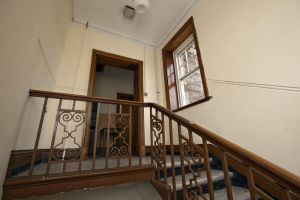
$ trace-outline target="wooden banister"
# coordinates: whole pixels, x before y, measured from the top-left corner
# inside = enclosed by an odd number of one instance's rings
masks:
[[[252,199],[257,195],[264,199],[268,199],[268,195],[276,190],[276,198],[281,199],[300,199],[300,177],[239,146],[157,104],[133,101],[119,100],[88,96],[55,92],[36,90],[29,90],[29,96],[34,97],[40,97],[45,99],[39,126],[31,160],[29,174],[27,178],[35,180],[36,177],[33,171],[40,150],[38,149],[40,137],[42,133],[42,127],[47,108],[47,101],[51,99],[58,101],[57,114],[52,116],[56,118],[51,141],[51,148],[47,150],[44,157],[48,158],[47,167],[44,176],[49,178],[52,176],[49,172],[52,165],[56,163],[63,163],[63,170],[61,174],[56,174],[55,177],[68,176],[73,173],[81,173],[100,172],[95,163],[97,158],[105,159],[105,166],[104,171],[110,171],[109,164],[109,160],[117,160],[116,169],[121,168],[120,159],[124,158],[128,159],[128,165],[126,169],[134,167],[131,153],[133,127],[141,124],[133,124],[132,121],[134,115],[137,110],[150,109],[150,127],[151,166],[156,168],[152,178],[153,184],[160,188],[161,194],[169,194],[163,199],[170,199],[171,189],[167,179],[167,149],[166,138],[170,138],[170,148],[172,176],[173,199],[177,199],[176,186],[174,156],[174,138],[178,139],[182,181],[182,191],[187,198],[193,186],[193,180],[198,189],[193,195],[199,195],[203,197],[202,190],[197,182],[197,178],[201,175],[200,169],[207,175],[208,189],[210,199],[214,199],[213,187],[209,155],[214,155],[221,159],[223,171],[226,179],[226,187],[228,199],[233,199],[232,194],[229,173],[229,166],[242,169],[243,173],[247,179]],[[95,117],[96,123],[94,137],[91,168],[85,172],[82,168],[82,162],[84,161],[82,144],[78,144],[73,136],[75,147],[67,149],[57,148],[64,142],[62,138],[60,143],[56,144],[56,135],[58,126],[64,130],[70,138],[77,130],[78,126],[82,132],[85,128],[90,128],[90,123],[85,123],[92,117],[88,115],[88,110],[81,110],[76,107],[76,101],[87,102],[87,107],[92,111],[92,102],[97,104],[97,112]],[[108,104],[107,123],[106,133],[102,132],[103,148],[101,154],[97,155],[97,138],[100,137],[99,127],[100,113],[100,104]],[[78,171],[70,173],[66,171],[66,165],[71,162],[78,163]],[[124,152],[119,145],[118,141],[110,140],[110,130],[117,132],[119,141],[122,141]],[[121,113],[123,111],[111,109],[111,105],[123,105],[129,107],[128,113]],[[68,122],[73,120],[75,130],[68,130],[63,122]],[[189,179],[189,183],[185,183],[185,171],[193,172],[193,178]],[[138,167],[146,167],[140,153],[138,156]],[[203,168],[198,168],[197,172],[190,166],[193,164],[200,164],[203,159]],[[74,101],[67,107],[61,107],[64,100]],[[6,181],[6,186],[19,179]],[[196,143],[195,137],[201,140],[200,144]],[[186,129],[188,134],[184,135],[182,129]],[[193,155],[192,159],[188,159],[190,153]],[[63,150],[63,156],[61,156],[60,150]],[[70,156],[69,158],[65,159],[65,155]],[[173,129],[173,125],[178,126]],[[188,162],[188,167],[184,166]]]
[[[74,100],[79,101],[92,102],[96,102],[109,104],[122,105],[123,105],[144,106],[145,104],[141,102],[134,101],[120,100],[115,100],[111,99],[103,98],[88,96],[72,94],[56,92],[45,91],[37,90],[29,90],[29,96],[36,97],[46,97],[54,99]]]
[[[206,129],[180,116],[157,104],[153,103],[148,103],[149,106],[153,107],[161,112],[166,116],[186,127],[192,131],[196,134],[207,139],[211,143],[215,145],[220,149],[235,156],[242,161],[255,169],[260,171],[266,175],[270,176],[282,185],[288,188],[292,188],[300,193],[300,177],[284,169],[249,151],[229,141]]]
[[[143,107],[152,107],[156,109],[174,121],[175,121],[186,127],[192,131],[196,134],[206,139],[211,143],[212,143],[222,150],[235,156],[242,161],[267,175],[272,177],[281,184],[294,189],[300,191],[300,177],[295,175],[288,171],[253,153],[229,141],[206,129],[180,116],[157,104],[153,103],[145,103],[133,101],[117,100],[88,96],[46,91],[36,90],[30,90],[28,95],[35,97],[45,97],[57,99],[62,99],[82,101],[91,102],[97,102],[110,104],[129,105]]]

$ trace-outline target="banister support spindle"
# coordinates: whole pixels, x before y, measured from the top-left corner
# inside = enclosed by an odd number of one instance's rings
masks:
[[[38,148],[39,143],[42,129],[44,120],[45,114],[47,111],[47,107],[48,97],[45,97],[44,100],[43,106],[40,119],[39,125],[38,129],[35,143],[31,162],[30,166],[29,175],[30,176],[31,176],[33,172],[33,168],[35,163],[36,156],[36,152]]]

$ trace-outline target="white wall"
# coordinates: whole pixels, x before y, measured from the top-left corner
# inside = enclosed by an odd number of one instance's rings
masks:
[[[170,38],[190,16],[194,17],[201,53],[208,82],[209,92],[213,98],[208,102],[189,108],[177,113],[196,123],[288,170],[299,176],[300,172],[300,147],[300,75],[300,0],[255,0],[251,1],[229,0],[225,1],[213,0],[199,0],[190,12],[181,22],[176,29],[161,46],[162,48]]]
[[[14,149],[17,143],[17,138],[23,134],[20,130],[21,128],[21,118],[29,118],[28,112],[23,112],[31,106],[32,111],[37,111],[41,104],[28,101],[28,94],[29,88],[47,90],[51,90],[55,84],[56,76],[63,50],[68,26],[71,20],[71,4],[70,0],[29,0],[25,1],[13,0],[1,0],[0,3],[0,66],[0,81],[1,99],[0,110],[1,136],[0,145],[1,149],[0,154],[0,185],[4,184],[3,183],[11,150]],[[34,130],[31,128],[37,128],[28,124],[28,130]],[[2,194],[2,186],[0,192],[0,197]]]

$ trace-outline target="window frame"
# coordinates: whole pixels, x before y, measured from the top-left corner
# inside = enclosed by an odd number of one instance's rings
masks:
[[[179,57],[183,51],[187,51],[185,50],[191,47],[190,46],[194,45],[195,46],[194,48],[196,49],[195,41],[193,35],[190,35],[173,53],[174,66],[176,80],[177,82],[178,100],[179,101],[178,103],[180,107],[183,107],[192,103],[185,104],[184,102],[186,101],[182,86],[182,82],[195,72],[198,70],[200,71],[199,67],[199,63],[198,61],[198,65],[191,69],[188,67],[190,71],[181,76],[179,74]],[[188,58],[186,54],[185,56],[186,56],[187,63],[189,66],[188,62]],[[205,98],[205,95],[204,98],[202,98],[198,100],[197,101],[201,100]],[[202,81],[202,77],[200,77],[201,79],[201,83]]]
[[[206,81],[204,69],[201,57],[199,45],[195,28],[193,17],[191,17],[179,30],[171,39],[165,46],[162,50],[164,71],[165,86],[166,94],[167,106],[171,111],[175,112],[207,101],[211,98],[209,95]],[[181,100],[181,96],[178,83],[179,81],[177,73],[176,64],[177,61],[174,55],[175,52],[180,52],[180,48],[184,49],[190,42],[194,41],[196,51],[198,60],[198,66],[193,71],[187,72],[189,73],[184,76],[188,76],[194,72],[198,69],[200,70],[200,74],[202,82],[204,93],[204,98],[189,104],[182,106]]]

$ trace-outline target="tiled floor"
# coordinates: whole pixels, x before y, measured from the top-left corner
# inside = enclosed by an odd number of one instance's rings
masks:
[[[120,200],[160,200],[161,198],[158,193],[149,182],[133,182],[119,185],[103,187],[78,191],[73,191],[66,193],[61,193],[47,196],[27,198],[26,200]]]

